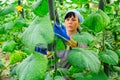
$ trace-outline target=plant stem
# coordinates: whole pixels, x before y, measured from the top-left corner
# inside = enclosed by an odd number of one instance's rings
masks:
[[[99,3],[99,9],[103,10],[104,12],[104,0],[100,0]]]
[[[109,66],[107,63],[103,63],[104,69],[104,71],[108,77],[110,75],[110,71]]]
[[[105,74],[108,76],[110,75],[110,69],[109,66],[110,68],[109,64],[105,63],[103,63],[104,69]],[[106,48],[105,47],[105,39],[106,33],[104,29],[103,31],[103,35],[102,48],[102,52],[104,52]]]
[[[102,51],[105,51],[105,30],[103,30],[103,36],[102,47]]]

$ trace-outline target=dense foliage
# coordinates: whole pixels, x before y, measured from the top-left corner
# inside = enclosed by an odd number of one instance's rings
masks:
[[[50,16],[51,16],[47,0],[0,0],[0,56],[0,79],[5,80],[4,76],[8,75],[6,77],[12,80],[65,80],[65,76],[70,80],[108,80],[110,79],[115,80],[119,80],[120,78],[120,22],[120,1],[118,0],[54,0],[54,8],[58,10],[57,11],[59,18],[62,24],[64,22],[63,18],[67,10],[72,9],[76,9],[82,14],[84,18],[84,22],[80,25],[79,29],[81,30],[80,34],[76,34],[72,36],[74,40],[75,40],[82,44],[87,44],[88,48],[86,49],[77,47],[72,49],[67,57],[68,60],[71,65],[70,69],[60,68],[56,67],[56,63],[60,61],[60,60],[56,58],[56,53],[61,50],[65,50],[65,46],[64,44],[61,40],[56,38],[54,35],[53,29],[53,25],[54,21],[50,20]],[[44,44],[46,45],[54,43],[55,42],[54,46],[48,46],[48,48],[52,49],[52,54],[49,56],[43,55],[39,53],[35,53],[34,50],[36,44]],[[5,74],[7,70],[9,74]],[[102,4],[99,2],[103,1],[103,3]],[[104,9],[99,9],[102,7]]]

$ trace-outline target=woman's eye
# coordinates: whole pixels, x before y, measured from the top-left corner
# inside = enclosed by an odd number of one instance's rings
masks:
[[[72,21],[76,21],[76,19],[72,19]]]
[[[65,19],[68,21],[69,21],[69,18]]]

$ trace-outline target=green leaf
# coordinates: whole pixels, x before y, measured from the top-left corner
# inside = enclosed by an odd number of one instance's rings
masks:
[[[120,73],[120,67],[118,66],[113,66],[113,69],[116,73],[117,71],[119,75]]]
[[[20,62],[27,57],[26,53],[19,51],[14,51],[10,56],[10,64],[12,65],[18,62]]]
[[[0,34],[4,34],[5,30],[4,31],[4,26],[0,26]]]
[[[82,32],[79,34],[80,33],[75,34],[72,36],[74,40],[80,43],[86,44],[90,44],[94,39],[92,35],[86,32]]]
[[[57,38],[56,39],[56,50],[65,50],[65,46],[62,40]]]
[[[120,41],[120,34],[118,34],[116,38],[117,41]]]
[[[66,80],[61,76],[56,76],[55,75],[54,80]]]
[[[0,61],[0,72],[1,70],[1,69],[5,69],[6,67],[3,61],[1,59]]]
[[[103,27],[105,27],[110,23],[110,19],[108,15],[106,13],[99,9],[97,12],[98,13],[102,16],[103,20]]]
[[[70,71],[69,73],[68,69],[64,68],[57,68],[57,71],[61,74],[67,76],[65,75],[70,75]]]
[[[119,49],[117,50],[116,51],[116,52],[119,58],[120,56],[120,49]]]
[[[12,6],[8,6],[1,10],[0,11],[0,16],[4,16],[11,13],[15,11],[15,7],[11,5]]]
[[[72,66],[69,68],[69,72],[72,74],[77,73],[83,71],[79,68],[76,68]]]
[[[16,69],[17,77],[18,75],[19,80],[44,80],[45,75],[47,68],[48,61],[46,57],[47,56],[45,56],[41,54],[35,53],[36,54],[32,54],[20,63]]]
[[[70,0],[74,3],[79,4],[84,4],[88,2],[89,1],[91,0]]]
[[[101,31],[110,23],[110,19],[108,15],[101,10],[98,9],[98,10],[92,13],[87,17],[83,23],[83,25],[96,32],[100,32]]]
[[[90,14],[85,20],[83,23],[83,25],[84,25],[90,29],[96,32],[101,32],[99,31],[103,30],[104,26],[103,28],[103,20],[101,15],[97,13],[93,12],[95,13]]]
[[[49,16],[46,16],[41,19],[38,18],[40,17],[36,17],[26,30],[24,31],[21,37],[21,39],[24,45],[28,48],[29,48],[29,49],[32,53],[34,49],[36,44],[40,44],[38,43],[44,44],[48,44],[52,42],[54,38],[54,35],[52,26],[50,22]]]
[[[91,70],[93,72],[98,72],[100,67],[100,62],[95,52],[89,50],[85,50],[81,48],[75,48],[73,49],[72,49],[68,55],[67,59],[68,59],[69,62],[73,67],[82,69]]]
[[[120,32],[120,27],[119,29],[120,25],[120,24],[115,24],[114,29],[115,32],[118,32],[116,31]]]
[[[10,31],[12,28],[13,30],[14,24],[12,21],[9,22],[3,25],[5,30],[6,31]]]
[[[48,5],[47,0],[37,0],[37,2],[35,2],[32,4],[33,12],[38,16],[42,17],[48,13]]]
[[[118,56],[114,51],[110,50],[106,50],[106,51],[99,53],[99,56],[102,61],[109,64],[114,65],[118,64]]]
[[[28,25],[26,24],[24,19],[17,19],[19,20],[15,20],[14,23],[14,29],[17,30],[23,28],[21,27],[26,27]]]
[[[6,52],[11,52],[15,49],[16,45],[16,42],[13,40],[9,40],[5,42],[2,46],[2,50]]]
[[[109,5],[105,5],[107,6],[104,8],[104,11],[110,14],[111,12],[113,15],[114,10],[114,6]]]
[[[109,80],[109,79],[105,73],[103,73],[105,72],[100,70],[98,73],[92,73],[92,80]]]
[[[109,79],[105,73],[103,73],[105,72],[100,70],[98,73],[91,73],[83,74],[81,73],[77,75],[74,74],[74,77],[76,77],[75,80],[109,80]]]
[[[26,53],[28,54],[26,55],[30,55],[31,53],[32,52],[28,49],[30,48],[24,47],[22,51]]]
[[[52,69],[50,72],[46,72],[45,80],[53,80],[52,75]]]
[[[84,74],[80,73],[76,73],[71,76],[74,78],[76,79],[74,80],[92,80],[91,77],[92,79],[92,75],[90,73]]]

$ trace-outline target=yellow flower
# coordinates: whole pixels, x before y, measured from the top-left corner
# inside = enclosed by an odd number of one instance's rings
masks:
[[[19,5],[17,6],[16,7],[16,8],[18,12],[22,12],[22,9],[23,7]]]

